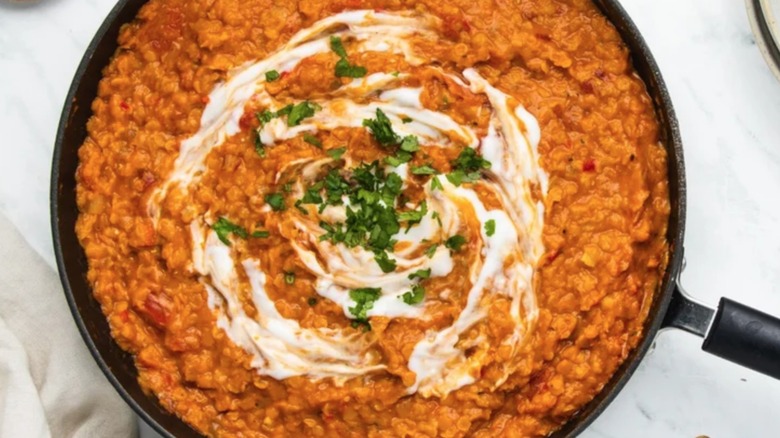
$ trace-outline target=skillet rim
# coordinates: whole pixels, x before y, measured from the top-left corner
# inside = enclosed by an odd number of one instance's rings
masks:
[[[669,93],[655,59],[638,29],[618,0],[592,0],[609,22],[615,27],[632,58],[632,64],[653,101],[655,111],[660,123],[662,142],[667,152],[667,176],[671,205],[667,237],[670,246],[668,264],[664,277],[648,312],[641,341],[625,359],[597,395],[581,409],[572,415],[551,437],[570,437],[579,435],[608,407],[636,370],[655,339],[676,289],[676,280],[683,263],[683,241],[685,228],[686,186],[682,142],[678,123]],[[77,93],[98,49],[108,44],[114,54],[119,43],[107,39],[110,29],[127,23],[116,23],[138,1],[141,8],[147,0],[119,0],[106,17],[88,46],[77,68],[66,97],[58,127],[53,154],[50,193],[50,207],[53,244],[59,275],[69,307],[80,333],[92,356],[105,376],[128,405],[159,434],[167,438],[176,437],[159,420],[173,421],[182,425],[182,431],[189,435],[198,435],[187,423],[167,412],[155,397],[141,393],[160,411],[152,413],[145,409],[112,370],[109,360],[116,360],[98,347],[96,340],[100,336],[108,336],[109,343],[119,348],[109,333],[92,333],[87,326],[87,322],[78,305],[68,269],[84,253],[66,255],[63,249],[62,233],[75,233],[75,229],[60,230],[61,212],[70,209],[78,213],[77,205],[60,205],[62,198],[60,190],[64,182],[60,167],[68,129],[73,115],[79,108],[79,102],[89,102],[88,108],[96,96],[90,94],[89,99],[77,99]],[[80,143],[68,147],[68,153],[78,154]],[[88,285],[88,299],[96,301]],[[86,271],[82,268],[78,271],[85,277]],[[133,362],[133,373],[138,374]],[[140,386],[135,379],[134,384]]]

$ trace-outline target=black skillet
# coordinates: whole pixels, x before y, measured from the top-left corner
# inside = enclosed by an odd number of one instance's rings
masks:
[[[685,224],[686,186],[681,138],[671,101],[658,68],[642,36],[617,0],[595,0],[596,4],[616,27],[630,50],[635,68],[646,84],[662,126],[662,141],[668,152],[669,187],[672,207],[668,230],[670,246],[669,266],[646,322],[643,339],[597,396],[565,424],[553,437],[566,437],[578,435],[604,410],[630,378],[661,328],[675,327],[704,338],[703,350],[776,378],[780,378],[780,320],[727,299],[721,299],[718,309],[710,309],[688,298],[679,286],[679,276],[683,263],[683,241]],[[86,138],[86,126],[102,72],[117,48],[117,39],[120,26],[133,20],[145,0],[120,0],[107,17],[89,46],[77,70],[62,113],[54,151],[51,186],[51,209],[54,246],[61,279],[70,308],[84,340],[104,374],[129,405],[158,432],[167,437],[198,435],[195,431],[177,417],[169,413],[140,388],[132,356],[120,349],[111,336],[107,321],[86,280],[87,260],[74,232],[78,213],[75,197],[75,176],[78,163],[77,150]]]

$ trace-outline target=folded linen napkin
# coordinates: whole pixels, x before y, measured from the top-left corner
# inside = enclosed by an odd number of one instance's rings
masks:
[[[80,336],[68,308],[57,274],[28,245],[9,220],[0,214],[0,437],[133,437],[137,435],[136,419],[132,412],[111,386],[94,362]]]

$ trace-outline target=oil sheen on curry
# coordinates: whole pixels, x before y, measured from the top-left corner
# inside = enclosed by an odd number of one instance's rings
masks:
[[[668,203],[665,156],[651,102],[616,31],[588,1],[446,2],[151,0],[120,33],[120,47],[101,79],[78,169],[79,236],[89,261],[89,279],[121,347],[134,354],[142,388],[199,432],[209,436],[349,436],[536,437],[551,434],[598,393],[640,339],[644,321],[666,266]]]

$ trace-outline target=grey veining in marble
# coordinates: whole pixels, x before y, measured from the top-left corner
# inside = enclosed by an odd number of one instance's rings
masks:
[[[688,292],[713,306],[722,294],[775,314],[780,314],[780,84],[768,71],[751,35],[743,3],[737,0],[623,0],[624,5],[645,36],[663,72],[677,110],[685,145],[689,189],[688,230],[685,244],[688,265],[683,281]],[[0,3],[0,210],[20,228],[32,246],[53,266],[49,229],[48,192],[51,153],[59,114],[74,71],[88,42],[114,3],[109,0],[43,0],[36,4],[21,6]],[[681,332],[667,331],[658,336],[656,348],[647,356],[626,389],[584,435],[589,438],[636,437],[693,437],[704,434],[714,438],[778,436],[780,421],[780,383],[700,352],[700,340]]]

